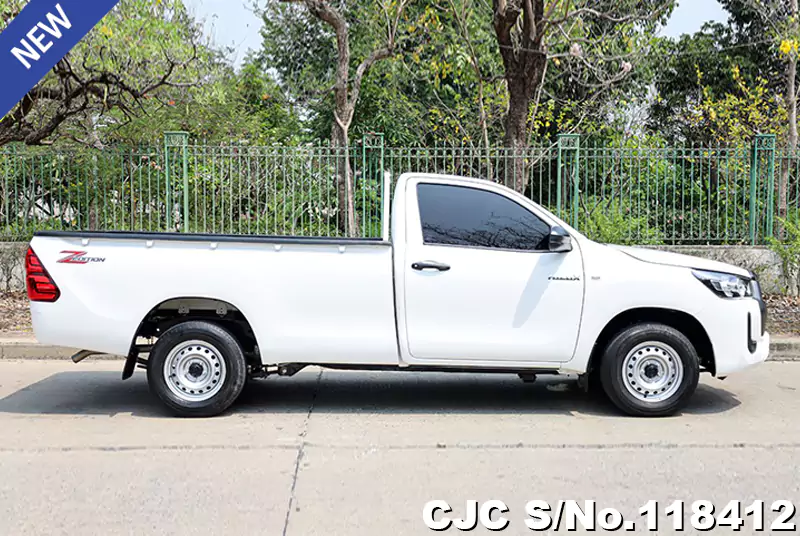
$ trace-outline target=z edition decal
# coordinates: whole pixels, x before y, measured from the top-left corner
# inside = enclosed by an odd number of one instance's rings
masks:
[[[57,263],[76,264],[100,263],[105,262],[106,258],[96,257],[88,257],[86,251],[62,251],[61,254],[66,256],[58,260]]]
[[[28,93],[120,0],[30,0],[21,11],[0,34],[0,71],[4,80],[0,87],[0,117],[5,117]]]

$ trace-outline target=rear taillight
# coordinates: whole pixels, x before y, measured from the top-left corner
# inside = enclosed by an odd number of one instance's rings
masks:
[[[31,301],[38,302],[55,302],[60,296],[60,291],[55,282],[50,276],[33,250],[29,248],[26,254],[26,281],[28,297]]]

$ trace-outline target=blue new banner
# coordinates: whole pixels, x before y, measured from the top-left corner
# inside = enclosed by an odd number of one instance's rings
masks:
[[[31,0],[0,34],[0,111],[0,117],[4,117],[120,0]]]

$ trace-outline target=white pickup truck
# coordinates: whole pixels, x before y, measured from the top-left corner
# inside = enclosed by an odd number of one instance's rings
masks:
[[[696,389],[700,371],[723,377],[767,359],[770,335],[765,331],[766,310],[755,275],[735,266],[666,252],[602,245],[588,239],[543,208],[511,190],[487,181],[439,175],[407,174],[399,178],[392,203],[391,230],[388,223],[388,200],[384,204],[384,237],[375,240],[118,232],[40,232],[34,236],[26,260],[27,284],[36,339],[43,343],[81,349],[73,358],[76,362],[94,353],[127,355],[123,379],[130,377],[137,365],[146,369],[150,389],[178,416],[210,416],[224,411],[236,400],[248,379],[276,374],[290,376],[309,365],[341,369],[495,373],[512,373],[530,381],[538,374],[577,374],[600,385],[620,411],[639,416],[668,416],[683,407]]]

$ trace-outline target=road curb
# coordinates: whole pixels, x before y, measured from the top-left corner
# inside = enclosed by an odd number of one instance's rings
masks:
[[[0,340],[0,360],[57,360],[70,359],[78,350],[41,344],[29,340],[23,341],[11,340],[4,341]],[[800,362],[800,338],[779,338],[771,340],[769,361],[784,362]],[[88,358],[94,360],[124,360],[123,356],[105,355],[95,355]]]
[[[800,361],[800,338],[773,338],[770,345],[770,350],[769,361]]]

